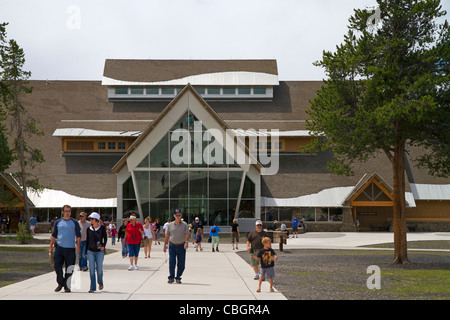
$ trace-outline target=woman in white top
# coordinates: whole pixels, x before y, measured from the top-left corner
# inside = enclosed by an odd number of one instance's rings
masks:
[[[145,223],[143,227],[144,231],[144,238],[143,240],[144,244],[144,248],[145,258],[150,258],[150,254],[151,250],[152,242],[155,237],[154,230],[152,225],[152,221],[150,217],[146,217],[145,219]]]

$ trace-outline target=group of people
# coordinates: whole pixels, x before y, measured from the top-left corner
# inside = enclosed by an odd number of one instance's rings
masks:
[[[62,209],[62,218],[57,220],[54,224],[50,241],[49,254],[53,256],[54,267],[56,274],[57,287],[54,292],[59,292],[64,288],[65,292],[71,292],[69,280],[73,273],[76,262],[76,255],[79,254],[79,264],[81,270],[87,270],[87,262],[89,262],[90,282],[89,292],[95,292],[98,284],[98,290],[104,289],[103,278],[103,264],[108,234],[105,225],[101,223],[100,215],[93,211],[88,217],[82,211],[79,222],[71,217],[72,209],[70,205],[64,205]],[[169,252],[169,270],[168,283],[181,283],[182,275],[185,269],[186,251],[188,249],[191,232],[186,222],[182,221],[182,215],[180,209],[174,209],[174,222],[168,221],[164,226],[164,240],[163,253]],[[255,272],[255,280],[259,280],[258,292],[260,292],[262,279],[267,278],[270,284],[270,291],[274,291],[272,287],[274,275],[273,266],[277,256],[271,247],[271,241],[266,232],[262,228],[262,223],[259,219],[255,225],[255,229],[247,236],[247,250],[250,254],[252,266]],[[130,262],[129,270],[138,270],[138,258],[142,239],[156,239],[156,234],[150,222],[147,218],[144,225],[137,221],[136,216],[132,215],[118,231],[119,238],[126,245]],[[220,229],[216,222],[210,229],[210,234],[213,252],[218,250],[219,243],[218,236]],[[196,248],[201,250],[203,227],[199,222],[196,226],[195,238]],[[238,250],[239,229],[236,219],[232,228],[233,250],[235,242]],[[147,252],[145,257],[150,257],[150,251]],[[65,265],[65,274],[62,270]],[[89,223],[85,219],[89,217]]]

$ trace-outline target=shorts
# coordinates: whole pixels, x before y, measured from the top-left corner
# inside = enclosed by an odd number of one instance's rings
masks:
[[[270,267],[268,268],[261,268],[260,275],[260,276],[265,278],[266,279],[271,279],[275,277],[274,267]]]
[[[260,264],[260,260],[256,259],[255,260],[252,256],[251,258],[251,266],[258,266]],[[252,249],[254,257],[255,256],[257,256],[259,252],[259,249]]]
[[[140,244],[128,244],[129,253],[129,257],[138,257],[140,249]]]
[[[146,246],[150,244],[151,246],[153,238],[151,238],[145,237],[143,240],[144,245]]]
[[[238,232],[232,232],[232,243],[236,243],[234,242],[238,243],[239,241]]]
[[[294,227],[293,228],[293,232],[297,232],[298,230],[298,226]]]

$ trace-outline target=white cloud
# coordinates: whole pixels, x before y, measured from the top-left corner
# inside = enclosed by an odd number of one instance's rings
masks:
[[[48,0],[44,1],[24,0],[2,0],[2,19],[10,24],[7,29],[9,38],[14,38],[24,48],[27,62],[26,69],[32,71],[32,79],[85,80],[100,80],[103,72],[104,58],[204,59],[277,58],[281,80],[321,80],[323,76],[322,70],[311,64],[320,58],[324,49],[331,50],[343,40],[347,25],[354,8],[362,8],[374,4],[376,0],[319,0],[315,1],[297,0],[135,0],[82,0]],[[68,8],[79,8],[79,16]],[[442,2],[448,8],[449,0]]]

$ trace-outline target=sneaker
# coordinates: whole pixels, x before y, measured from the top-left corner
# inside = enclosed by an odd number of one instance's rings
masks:
[[[214,248],[212,248],[212,252],[215,252]]]
[[[259,273],[258,273],[256,274],[255,275],[254,280],[259,280]]]
[[[181,284],[181,282],[182,284],[181,279],[176,279],[176,283],[179,284]]]
[[[197,253],[198,252],[198,248],[196,248]]]
[[[70,293],[71,291],[71,289],[67,287],[64,287],[64,291],[67,293]]]
[[[169,285],[170,284],[174,282],[174,279],[173,278],[169,278],[168,281]]]
[[[216,251],[219,252],[219,248],[217,247],[216,246]]]
[[[134,268],[135,270],[139,270],[137,265],[135,265]]]
[[[134,268],[131,264],[130,267],[127,269],[130,271],[134,270]]]

